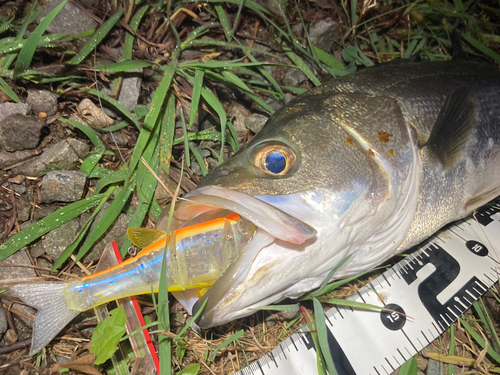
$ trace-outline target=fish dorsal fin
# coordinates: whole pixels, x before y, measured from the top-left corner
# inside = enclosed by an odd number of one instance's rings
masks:
[[[166,232],[153,229],[145,228],[127,228],[127,234],[130,239],[134,245],[140,248],[144,248],[166,237]]]
[[[443,166],[445,168],[452,166],[461,158],[464,151],[471,139],[477,119],[477,110],[476,101],[471,91],[464,88],[459,88],[448,96],[439,114],[425,147],[436,156]]]

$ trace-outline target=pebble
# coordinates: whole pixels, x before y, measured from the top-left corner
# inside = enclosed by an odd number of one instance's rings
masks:
[[[97,23],[85,12],[75,5],[70,2],[68,2],[61,10],[48,27],[47,31],[54,34],[59,33],[68,33],[71,35],[75,35],[87,30],[96,29]],[[64,0],[49,0],[46,4],[43,10],[37,19],[38,23],[44,18]]]
[[[89,153],[89,148],[87,144],[81,141],[71,138],[69,138],[54,145],[46,150],[36,158],[22,165],[17,169],[18,173],[24,174],[27,176],[37,176],[42,174],[47,171],[54,170],[70,170],[75,169],[80,159],[85,159]]]
[[[285,71],[283,78],[283,83],[285,86],[296,87],[300,85],[302,83],[307,80],[307,78],[301,70],[297,68],[287,68]]]
[[[47,233],[44,238],[41,242],[45,253],[51,257],[55,260],[59,257],[62,252],[75,240],[79,232],[80,228],[80,224],[79,219],[76,218]]]
[[[0,104],[0,122],[5,118],[10,115],[18,113],[25,115],[29,113],[31,109],[29,105],[24,103],[18,103],[6,102]]]
[[[42,203],[63,202],[74,202],[83,198],[87,177],[84,173],[77,171],[50,171],[43,177],[41,189]]]
[[[31,150],[27,150],[11,152],[0,150],[0,169],[5,169],[24,161],[28,159],[33,156],[33,152]]]
[[[312,25],[309,31],[309,37],[313,45],[329,53],[333,46],[334,42],[340,40],[340,27],[339,23],[329,18],[325,19],[317,22]]]
[[[85,262],[98,261],[104,249],[108,243],[114,240],[117,242],[118,247],[122,246],[126,237],[126,231],[131,218],[128,214],[121,213],[115,221],[102,237],[95,243],[91,249],[83,259]],[[90,234],[111,204],[105,203],[103,207],[96,217],[88,233]],[[91,214],[85,214],[80,217],[80,222],[82,226],[86,223],[90,215]]]
[[[268,117],[261,114],[255,113],[252,114],[245,119],[245,125],[248,129],[254,133],[258,133],[264,126],[266,123],[268,119]]]
[[[21,195],[21,196],[17,201],[17,218],[18,222],[24,222],[29,220],[32,207],[28,198],[26,195]]]
[[[30,150],[36,148],[40,141],[41,131],[44,125],[44,123],[35,118],[18,113],[5,117],[0,123],[0,146],[3,150],[11,152],[15,151]]]
[[[26,267],[0,267],[0,280],[4,280],[25,278],[36,277],[34,269]],[[26,247],[21,249],[5,260],[0,263],[0,265],[4,266],[19,265],[27,265],[32,266],[28,257],[25,251],[27,249]]]
[[[227,111],[227,115],[229,120],[231,121],[236,133],[238,137],[242,137],[247,133],[247,129],[245,125],[245,120],[249,115],[249,110],[244,106],[234,101],[230,105]]]
[[[28,105],[30,105],[33,112],[38,115],[41,112],[45,112],[49,116],[55,115],[58,109],[58,98],[56,94],[52,92],[47,90],[35,89],[28,89],[28,95],[26,101]]]
[[[6,314],[3,308],[1,302],[0,304],[0,338],[4,335],[8,328],[8,326]]]

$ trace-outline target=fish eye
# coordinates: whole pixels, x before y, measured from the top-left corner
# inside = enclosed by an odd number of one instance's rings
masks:
[[[271,145],[263,148],[257,152],[253,159],[253,164],[266,173],[277,176],[282,176],[288,172],[296,162],[296,157],[294,152],[288,147],[281,145]]]

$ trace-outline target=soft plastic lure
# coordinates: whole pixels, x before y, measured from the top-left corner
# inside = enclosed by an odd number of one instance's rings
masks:
[[[144,249],[134,257],[104,271],[65,283],[22,284],[13,286],[9,289],[27,304],[38,309],[33,328],[33,336],[30,354],[36,353],[52,340],[55,335],[79,313],[112,300],[158,290],[162,261],[166,252],[167,279],[168,291],[175,291],[207,287],[215,282],[239,254],[244,245],[252,238],[256,227],[251,223],[242,219],[238,214],[232,214],[227,216],[176,230],[167,237],[165,232],[140,228],[129,229],[128,233],[133,243]]]

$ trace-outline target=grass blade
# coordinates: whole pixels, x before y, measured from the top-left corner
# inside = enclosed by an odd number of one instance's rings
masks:
[[[328,342],[327,331],[323,309],[321,303],[315,298],[313,298],[314,310],[315,321],[319,344],[323,358],[328,370],[329,375],[338,375],[338,374],[334,365],[329,346]]]
[[[92,36],[89,40],[80,50],[77,55],[72,58],[67,64],[74,65],[81,63],[100,43],[108,34],[122,16],[123,14],[123,10],[119,10],[105,22],[102,25]]]
[[[62,208],[44,218],[13,236],[0,245],[0,261],[4,260],[20,249],[47,233],[96,206],[97,206],[104,195],[102,193],[73,203]]]
[[[170,92],[168,99],[164,117],[161,124],[160,145],[160,165],[163,170],[168,173],[169,171],[170,161],[175,130],[175,96]]]
[[[240,330],[227,339],[222,343],[218,346],[212,354],[211,360],[213,361],[216,357],[218,352],[233,342],[238,339],[244,334],[244,330]]]
[[[197,114],[200,99],[203,82],[204,74],[203,70],[196,69],[193,84],[193,90],[191,100],[191,105],[190,116],[189,127],[191,128],[193,124],[196,117],[196,112]]]
[[[413,357],[407,361],[400,367],[399,371],[399,375],[416,375],[418,374],[418,370],[417,361],[415,357]],[[450,375],[453,372],[449,372]]]
[[[141,68],[145,68],[153,65],[154,64],[147,61],[137,60],[128,60],[112,64],[105,64],[96,66],[95,69],[98,70],[111,73],[124,72],[132,70]]]
[[[134,39],[134,35],[127,31],[125,38],[123,50],[123,58],[127,60],[131,60],[132,58]],[[145,13],[149,7],[148,5],[145,5],[137,11],[132,18],[130,22],[130,26],[133,30],[137,31],[139,25]]]
[[[495,52],[478,40],[468,33],[464,33],[460,35],[464,39],[475,48],[485,55],[495,60],[497,63],[500,62],[500,55]]]
[[[111,98],[102,92],[98,90],[94,89],[89,89],[87,92],[90,94],[98,97],[112,105],[115,108],[122,114],[130,120],[136,127],[136,128],[140,130],[141,128],[138,121],[136,117],[132,114],[120,103],[116,100]]]
[[[86,239],[86,241],[80,249],[76,257],[76,261],[81,260],[99,238],[104,235],[109,228],[117,218],[133,192],[136,184],[135,178],[130,183],[125,185],[123,189],[118,193],[113,201],[101,218],[95,227]]]
[[[205,176],[209,173],[208,172],[206,165],[205,166],[204,160],[198,151],[194,146],[190,144],[189,146],[192,154],[193,154],[202,172],[202,175]]]
[[[5,81],[4,79],[0,77],[0,90],[4,92],[7,96],[15,102],[17,103],[21,103],[21,101],[17,95],[12,89]]]
[[[102,194],[102,198],[98,205],[90,217],[85,225],[80,231],[77,237],[72,244],[65,249],[59,256],[53,266],[51,271],[55,272],[71,255],[80,244],[84,238],[94,219],[103,207],[104,203],[108,200],[115,188],[111,187],[105,194]]]
[[[230,43],[232,39],[232,35],[230,26],[224,9],[222,5],[223,4],[215,4],[214,7],[224,32],[227,42]]]
[[[466,330],[481,347],[483,350],[487,345],[487,352],[491,357],[493,359],[498,363],[500,364],[500,355],[494,351],[492,347],[486,344],[484,340],[481,336],[481,335],[476,332],[466,321],[465,319],[461,318],[459,318],[461,323]]]
[[[60,4],[49,13],[39,24],[31,34],[28,39],[26,43],[20,52],[14,69],[14,77],[17,77],[21,73],[28,69],[30,65],[36,49],[38,45],[43,34],[62,8],[67,4],[67,0],[63,0]]]
[[[319,289],[309,294],[312,295],[310,296],[317,297],[326,293],[325,291],[328,284],[331,279],[335,273],[338,269],[345,265],[352,255],[349,255],[345,257],[331,270],[322,284]]]
[[[215,95],[209,90],[205,87],[202,87],[202,95],[205,100],[215,111],[219,117],[220,121],[221,131],[221,151],[218,158],[219,164],[222,164],[223,160],[223,153],[225,137],[226,123],[227,120],[225,111],[221,104]]]

